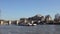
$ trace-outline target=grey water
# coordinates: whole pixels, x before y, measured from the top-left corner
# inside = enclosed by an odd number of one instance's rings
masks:
[[[10,25],[0,25],[0,34],[60,34],[60,25],[42,25],[30,26],[22,26]]]

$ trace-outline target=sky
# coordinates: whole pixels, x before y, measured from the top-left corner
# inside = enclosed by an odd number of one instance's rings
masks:
[[[2,19],[11,20],[15,20],[26,17],[31,17],[37,14],[39,14],[44,15],[44,16],[49,14],[49,16],[50,14],[53,19],[54,17],[54,15],[58,13],[60,14],[60,0],[0,0],[0,18]]]

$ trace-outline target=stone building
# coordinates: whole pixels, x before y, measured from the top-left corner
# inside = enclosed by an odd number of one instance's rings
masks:
[[[46,15],[45,18],[45,23],[53,23],[52,19],[50,15]]]
[[[60,23],[60,14],[56,14],[54,19],[54,23]]]
[[[43,16],[39,14],[32,17],[29,17],[28,20],[31,21],[35,21],[33,22],[37,24],[42,23],[40,22],[44,20],[44,16]]]

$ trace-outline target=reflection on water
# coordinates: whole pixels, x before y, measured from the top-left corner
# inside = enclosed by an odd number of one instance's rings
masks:
[[[0,28],[0,34],[60,34],[60,25],[43,25],[31,26],[20,26],[8,25],[1,25]]]

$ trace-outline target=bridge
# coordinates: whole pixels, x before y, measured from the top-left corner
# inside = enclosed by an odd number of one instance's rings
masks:
[[[5,20],[7,21],[3,20],[0,20],[0,25],[5,25],[5,24],[9,25],[14,24],[18,25],[19,21],[20,20],[11,21],[13,20]]]
[[[33,21],[22,20],[0,20],[0,25],[9,25],[14,24],[15,25],[19,25],[19,23],[24,23],[22,24],[26,23],[30,23],[33,24],[35,22]],[[40,22],[39,20],[38,22]]]

